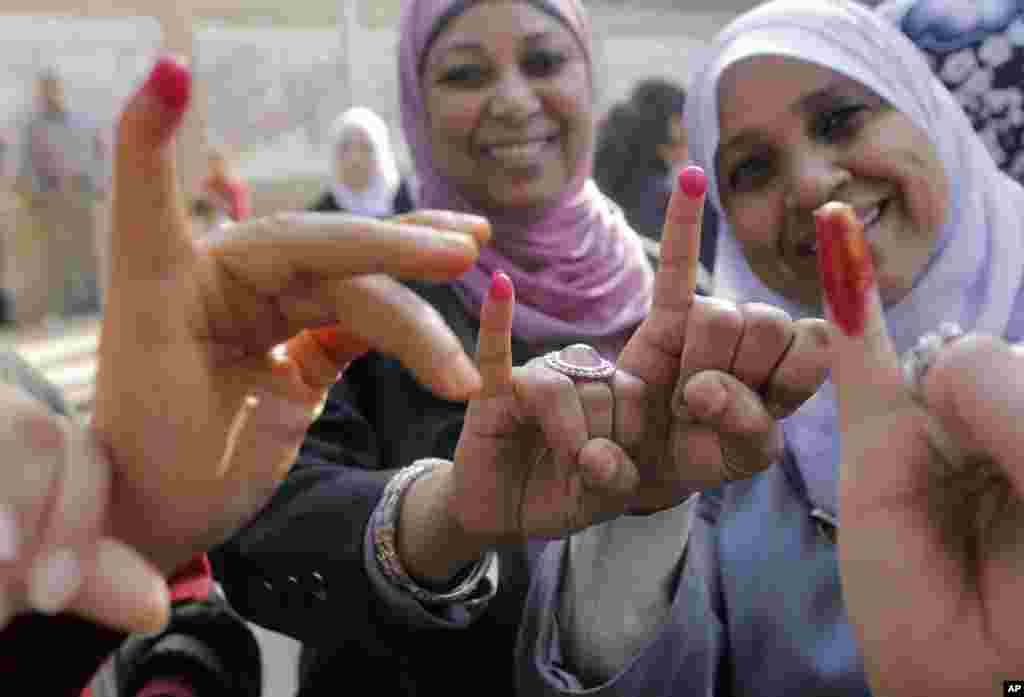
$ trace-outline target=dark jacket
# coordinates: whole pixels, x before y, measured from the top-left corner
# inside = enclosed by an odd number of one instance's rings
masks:
[[[392,211],[392,215],[399,215],[409,212],[414,209],[414,204],[408,181],[403,179],[395,196]],[[338,205],[331,191],[325,191],[309,208],[310,211],[317,212],[345,212]]]
[[[394,470],[429,455],[451,459],[463,425],[465,404],[442,401],[421,387],[395,359],[374,352],[352,364],[343,381],[332,389],[323,414],[312,427],[292,471],[266,509],[251,524],[213,554],[216,573],[236,610],[259,624],[291,636],[316,649],[317,654],[304,681],[302,696],[334,695],[365,678],[376,695],[442,695],[463,687],[491,695],[513,695],[513,650],[528,583],[526,550],[518,545],[500,549],[501,577],[498,593],[482,616],[468,630],[410,629],[402,619],[393,617],[372,590],[364,565],[364,534],[371,514]],[[479,322],[466,313],[450,285],[408,284],[437,309],[472,356]],[[514,363],[522,364],[534,356],[522,342],[512,341]]]

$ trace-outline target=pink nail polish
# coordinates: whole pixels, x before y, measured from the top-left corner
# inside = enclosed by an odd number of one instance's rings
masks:
[[[514,286],[509,276],[502,271],[497,271],[492,275],[490,291],[493,298],[500,301],[508,301],[514,296]]]
[[[191,71],[184,62],[171,55],[166,55],[159,58],[140,91],[152,96],[159,100],[163,106],[173,113],[178,114],[184,111],[188,105],[191,95]]]
[[[679,174],[678,179],[678,186],[686,195],[692,198],[698,198],[704,195],[707,189],[707,178],[702,168],[694,165],[686,166]]]

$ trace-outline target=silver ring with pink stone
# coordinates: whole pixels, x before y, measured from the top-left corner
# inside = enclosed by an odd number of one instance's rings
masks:
[[[609,382],[616,370],[615,364],[605,358],[594,348],[586,344],[579,343],[568,346],[558,351],[553,351],[545,355],[545,362],[552,369],[571,378],[579,380]]]

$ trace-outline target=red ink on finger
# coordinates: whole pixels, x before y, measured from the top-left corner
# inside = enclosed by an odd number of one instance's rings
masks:
[[[836,323],[847,336],[860,336],[865,329],[869,292],[874,282],[873,261],[863,233],[863,227],[854,210],[847,204],[830,201],[815,212],[815,222],[818,247],[818,266],[822,286]]]
[[[490,290],[490,294],[493,299],[504,302],[510,300],[514,294],[514,288],[511,280],[509,276],[503,272],[497,271],[492,276]]]
[[[686,167],[679,173],[678,180],[678,186],[685,194],[691,198],[698,198],[704,195],[707,189],[707,178],[703,169],[697,166],[691,165]]]
[[[172,112],[177,113],[183,112],[188,105],[191,95],[191,71],[184,62],[170,55],[160,57],[140,91],[158,99],[165,108]]]

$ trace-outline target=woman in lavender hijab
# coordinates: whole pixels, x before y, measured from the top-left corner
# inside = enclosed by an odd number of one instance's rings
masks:
[[[467,348],[476,348],[484,386],[469,406],[437,399],[391,357],[372,352],[351,365],[328,399],[285,483],[266,510],[216,554],[215,564],[234,607],[255,621],[303,640],[315,656],[305,667],[303,695],[330,694],[363,674],[384,694],[444,694],[463,678],[468,689],[504,695],[514,693],[514,648],[532,566],[549,540],[632,510],[680,529],[690,511],[687,501],[698,488],[765,468],[777,453],[778,429],[773,417],[796,408],[824,379],[823,321],[796,322],[765,306],[738,307],[693,297],[704,174],[689,171],[685,194],[676,192],[657,276],[648,264],[637,236],[589,178],[595,114],[589,25],[580,0],[411,0],[403,5],[399,50],[402,127],[414,159],[420,209],[448,209],[487,217],[491,239],[470,271],[452,284],[407,283],[407,293],[427,300],[435,312],[430,321],[447,323]],[[575,612],[569,633],[584,664],[615,664],[639,633],[637,628],[602,642],[602,627],[621,625],[621,606],[602,613]],[[618,361],[613,378],[575,382],[544,359],[552,350],[579,343],[590,345],[564,354],[576,362]],[[672,392],[690,377],[685,407],[673,418]],[[646,597],[628,612],[643,626],[651,602]],[[578,604],[591,606],[597,598],[580,586]],[[585,565],[599,549],[593,545],[576,551]]]
[[[549,548],[534,581],[518,651],[523,694],[562,695],[588,688],[600,695],[850,695],[997,694],[1004,680],[1018,679],[1024,660],[1017,606],[1024,546],[1018,426],[1022,409],[1021,353],[1011,345],[1024,337],[1024,191],[995,165],[962,111],[906,37],[871,11],[845,0],[775,0],[744,14],[720,32],[690,87],[687,110],[691,153],[709,175],[709,202],[722,212],[714,292],[735,301],[771,303],[797,317],[823,316],[822,282],[837,272],[821,260],[846,253],[817,227],[816,212],[830,200],[850,204],[865,226],[860,250],[873,261],[875,282],[855,291],[865,318],[846,333],[834,329],[831,381],[784,423],[785,453],[777,465],[750,479],[701,492],[684,557],[677,553],[651,628],[627,661],[590,676],[566,660],[561,628],[573,578],[608,586],[606,570],[634,564],[636,546],[655,547],[651,527],[636,526],[603,548],[603,558],[585,567],[570,553]],[[634,571],[632,590],[607,595],[620,606],[645,588]],[[950,322],[978,335],[963,338]],[[901,372],[896,351],[907,352]]]

